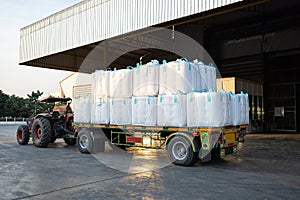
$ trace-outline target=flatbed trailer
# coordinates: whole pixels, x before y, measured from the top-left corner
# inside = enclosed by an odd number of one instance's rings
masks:
[[[159,149],[167,149],[170,160],[177,165],[190,166],[200,159],[203,162],[209,161],[213,158],[218,158],[230,155],[236,154],[238,150],[237,147],[239,141],[243,141],[247,125],[216,127],[170,127],[148,126],[120,125],[101,124],[79,123],[74,123],[76,131],[75,136],[77,139],[77,146],[80,152],[85,153],[95,153],[104,151],[104,141],[110,141],[108,142],[121,148],[131,147],[135,147]]]

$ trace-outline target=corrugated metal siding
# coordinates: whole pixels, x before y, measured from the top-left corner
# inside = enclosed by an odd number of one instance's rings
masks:
[[[67,50],[106,39],[140,29],[199,13],[212,9],[234,3],[243,0],[87,0],[66,9],[39,21],[29,26],[22,28],[20,32],[20,63]]]

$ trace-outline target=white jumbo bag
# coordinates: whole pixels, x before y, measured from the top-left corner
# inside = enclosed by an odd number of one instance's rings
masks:
[[[232,111],[233,121],[233,125],[241,125],[243,121],[244,116],[241,115],[243,115],[242,112],[245,112],[243,106],[244,108],[244,104],[243,95],[235,94],[236,95],[232,95],[233,99]]]
[[[195,82],[196,84],[195,77],[196,74],[193,75],[192,65],[191,64],[188,60],[184,59],[177,59],[176,62],[176,66],[173,65],[174,68],[173,69],[175,72],[175,89],[183,93],[187,93],[193,91],[191,90],[195,89]]]
[[[136,96],[153,96],[158,94],[159,90],[159,74],[160,66],[158,61],[156,60],[152,60],[152,61],[146,64],[141,66],[137,65],[137,67],[133,69],[133,95]]]
[[[145,65],[141,66],[141,70],[143,75],[145,75],[145,78],[140,82],[144,82],[145,88],[144,86],[142,92],[141,90],[141,95],[144,96],[153,96],[158,94],[159,89],[158,84],[159,80],[159,68],[160,66],[158,61],[156,60],[152,60],[152,61],[148,63]]]
[[[249,124],[249,98],[248,94],[245,94],[246,101],[245,104],[246,110],[245,108],[245,113],[246,117],[245,115],[245,120],[243,124]]]
[[[210,63],[207,67],[208,83],[208,90],[210,90],[217,91],[216,86],[216,68],[211,64]]]
[[[157,122],[158,126],[166,126],[183,127],[187,125],[187,114],[186,95],[184,94],[169,94],[165,95],[160,94],[158,97],[157,118]]]
[[[167,86],[167,64],[166,60],[163,60],[163,63],[160,65],[159,70],[159,94],[164,94],[168,93]]]
[[[182,93],[188,93],[197,88],[197,68],[195,64],[188,61],[189,60],[183,59],[177,59],[176,61],[172,61],[167,63],[166,61],[163,61],[163,63],[160,67],[159,72],[159,94],[175,94],[179,92]]]
[[[193,72],[192,72],[195,79],[194,83],[193,84],[195,88],[194,88],[192,92],[196,92],[194,91],[198,92],[202,90],[201,81],[201,77],[199,67],[200,64],[204,64],[201,62],[200,63],[197,59],[193,61],[194,62],[190,64],[192,64],[192,68]]]
[[[187,94],[187,126],[190,127],[198,127],[203,126],[208,123],[206,122],[208,121],[206,113],[206,95],[203,93],[196,92],[192,92],[192,93]]]
[[[177,92],[177,86],[176,82],[178,78],[177,77],[176,69],[177,63],[176,61],[170,61],[172,62],[168,62],[167,64],[166,87],[166,93],[164,94],[173,94]]]
[[[217,92],[209,91],[211,92],[195,93],[191,93],[187,95],[187,111],[188,115],[187,119],[189,128],[190,127],[220,127],[224,125],[224,118],[223,99],[222,94]]]
[[[96,70],[92,75],[92,92],[93,96],[109,96],[109,76],[110,71],[98,70]]]
[[[224,91],[221,92],[223,100],[222,103],[223,103],[224,117],[224,125],[232,125],[233,122],[232,117],[232,93],[228,93]]]
[[[136,64],[138,65],[134,68],[133,69],[133,95],[136,96],[140,96],[141,94],[141,89],[142,91],[141,84],[141,69],[139,64]]]
[[[81,120],[81,114],[80,109],[82,106],[82,98],[80,97],[76,98],[75,98],[73,102],[74,119],[74,122],[80,122]]]
[[[236,125],[249,124],[249,105],[248,94],[246,94],[243,92],[239,93],[241,94],[236,94],[237,98],[237,100],[239,103],[240,108],[239,111],[240,109],[240,114],[237,115],[240,115],[240,120],[236,120],[236,124],[233,125]]]
[[[132,125],[151,126],[156,126],[157,124],[157,97],[149,96],[145,97],[132,97]]]
[[[91,123],[108,124],[110,119],[110,111],[109,113],[110,102],[108,97],[104,97],[98,96],[100,97],[96,97],[92,103],[92,108]]]
[[[110,97],[115,98],[123,98],[130,97],[132,96],[133,88],[132,68],[130,66],[126,68],[128,69],[122,69],[118,70],[114,69],[114,71],[110,72]]]
[[[111,98],[110,101],[110,124],[117,125],[130,125],[132,121],[132,117],[131,116],[132,114],[131,105],[132,107],[131,98]]]
[[[91,96],[89,95],[86,96],[77,98],[74,102],[74,120],[75,122],[86,123],[90,123],[91,119]]]
[[[198,64],[198,72],[200,80],[200,91],[208,90],[209,87],[208,86],[209,82],[208,78],[209,80],[208,72],[208,68],[204,63],[200,62]]]
[[[234,106],[233,101],[233,94],[230,92],[226,92],[227,98],[228,104],[227,102],[228,108],[227,106],[226,111],[227,113],[225,115],[226,118],[224,120],[224,124],[227,125],[233,125],[233,104]]]

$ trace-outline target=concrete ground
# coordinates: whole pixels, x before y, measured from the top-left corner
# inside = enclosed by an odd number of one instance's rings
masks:
[[[117,152],[112,150],[97,155],[81,154],[75,146],[67,146],[61,139],[47,148],[36,148],[31,144],[22,147],[16,143],[15,136],[16,126],[0,126],[0,199],[252,199],[300,199],[300,134],[282,134],[262,135],[254,134],[246,136],[246,142],[239,146],[240,151],[237,155],[203,164],[199,163],[191,167],[175,166],[169,162],[165,151],[160,150],[134,149],[127,153],[121,151]]]

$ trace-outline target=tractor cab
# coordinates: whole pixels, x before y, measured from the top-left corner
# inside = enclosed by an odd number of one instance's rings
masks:
[[[72,101],[72,99],[70,98],[63,98],[53,97],[49,96],[51,97],[47,97],[40,100],[40,102],[49,103],[54,103],[54,107],[51,109],[50,107],[47,112],[49,112],[54,118],[56,117],[60,117],[65,116],[65,118],[68,114],[72,114],[73,113],[71,108],[70,105]]]

